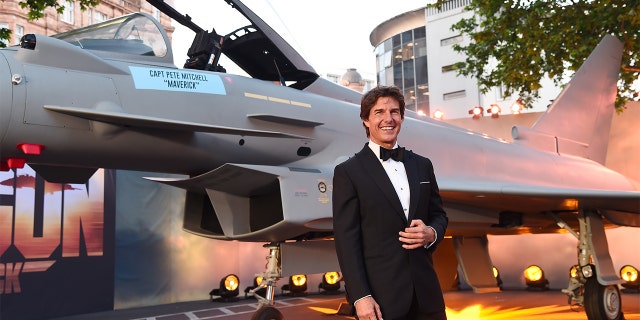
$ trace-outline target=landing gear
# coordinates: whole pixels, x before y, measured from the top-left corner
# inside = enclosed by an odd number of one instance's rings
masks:
[[[267,263],[265,272],[258,275],[264,279],[260,284],[260,285],[250,290],[247,294],[255,297],[259,302],[260,306],[251,319],[254,320],[283,320],[284,318],[282,314],[274,307],[275,287],[277,280],[281,277],[280,256],[280,246],[276,243],[271,243],[264,246],[264,247],[269,248],[269,256],[267,256]],[[263,297],[256,292],[264,288],[266,289],[265,296]]]
[[[254,313],[251,319],[252,320],[283,320],[284,318],[282,314],[274,307],[270,306],[262,306]]]
[[[621,281],[615,271],[608,250],[608,246],[601,217],[597,212],[585,210],[578,213],[579,228],[578,234],[562,220],[554,214],[550,214],[559,226],[565,229],[578,239],[578,263],[575,267],[577,272],[571,276],[567,289],[561,291],[568,295],[570,306],[584,306],[588,320],[623,320],[620,292],[618,285]]]
[[[588,279],[585,285],[584,306],[588,319],[595,319],[618,320],[622,319],[620,290],[617,285],[604,286],[598,283],[597,279],[593,277]]]

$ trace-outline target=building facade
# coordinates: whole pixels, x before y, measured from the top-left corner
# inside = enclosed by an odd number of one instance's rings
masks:
[[[40,34],[48,36],[64,32],[104,21],[133,12],[142,12],[149,13],[163,25],[170,39],[174,28],[171,24],[171,18],[162,13],[145,1],[139,0],[101,0],[99,5],[94,8],[89,8],[82,11],[78,2],[72,1],[58,1],[65,7],[62,14],[57,13],[55,9],[50,7],[44,10],[44,17],[33,21],[28,20],[28,10],[20,7],[19,0],[3,0],[0,4],[0,28],[6,28],[11,30],[11,39],[4,43],[8,46],[18,44],[23,34]],[[172,4],[173,0],[166,3]]]
[[[407,109],[426,114],[430,114],[429,83],[426,37],[425,7],[410,12],[404,13],[382,23],[373,30],[370,36],[370,42],[375,47],[377,79],[378,85],[395,85],[403,90]]]
[[[475,78],[459,76],[454,68],[455,63],[465,61],[465,55],[452,50],[455,44],[466,45],[469,40],[466,36],[451,30],[451,26],[461,19],[473,17],[473,12],[463,10],[472,0],[448,0],[440,8],[424,7],[396,16],[378,25],[370,34],[370,43],[375,47],[377,79],[379,85],[395,85],[403,89],[408,109],[436,118],[455,119],[469,117],[473,107],[481,107],[483,112],[480,116],[490,115],[486,111],[494,106],[499,108],[501,113],[518,113],[524,111],[516,104],[518,96],[504,97],[502,88],[493,88],[486,93],[482,93]],[[526,113],[544,111],[549,102],[548,97],[553,97],[560,91],[549,81],[542,85],[552,89],[541,91],[541,100],[531,109],[527,109]]]
[[[364,79],[360,73],[358,72],[356,68],[348,68],[345,73],[341,75],[337,74],[328,73],[324,75],[320,75],[324,78],[333,82],[361,93],[366,92],[372,89],[376,85],[375,80],[368,79]]]

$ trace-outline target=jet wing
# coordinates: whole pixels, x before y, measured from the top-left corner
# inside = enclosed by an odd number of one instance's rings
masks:
[[[488,208],[500,211],[527,212],[545,212],[576,211],[582,209],[593,209],[610,210],[625,213],[640,214],[640,192],[565,188],[546,186],[509,184],[445,180],[440,185],[440,192],[447,206],[449,204],[471,208]]]
[[[122,126],[145,128],[152,128],[165,130],[186,131],[215,133],[222,134],[230,134],[247,136],[268,137],[302,139],[313,139],[309,137],[274,131],[256,130],[212,125],[208,124],[174,120],[162,118],[131,114],[122,112],[106,110],[99,110],[75,107],[45,105],[44,108],[48,110],[89,120],[107,123]]]

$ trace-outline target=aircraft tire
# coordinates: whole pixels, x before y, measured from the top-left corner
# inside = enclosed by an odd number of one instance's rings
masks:
[[[623,316],[621,308],[621,297],[619,288],[615,285],[604,286],[599,284],[595,276],[588,279],[585,285],[584,302],[585,311],[589,320],[622,320]]]
[[[276,307],[268,306],[264,306],[260,308],[253,314],[251,320],[284,320],[284,318],[280,311],[275,308]]]

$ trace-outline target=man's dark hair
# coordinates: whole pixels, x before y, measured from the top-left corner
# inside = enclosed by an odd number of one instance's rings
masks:
[[[372,108],[376,103],[379,98],[384,97],[389,97],[395,99],[399,103],[400,109],[401,117],[404,118],[405,110],[405,101],[402,92],[398,87],[394,86],[377,86],[364,94],[361,100],[361,107],[360,116],[363,121],[369,118],[370,112]],[[367,137],[369,137],[370,133],[368,128],[363,124],[365,128]]]

